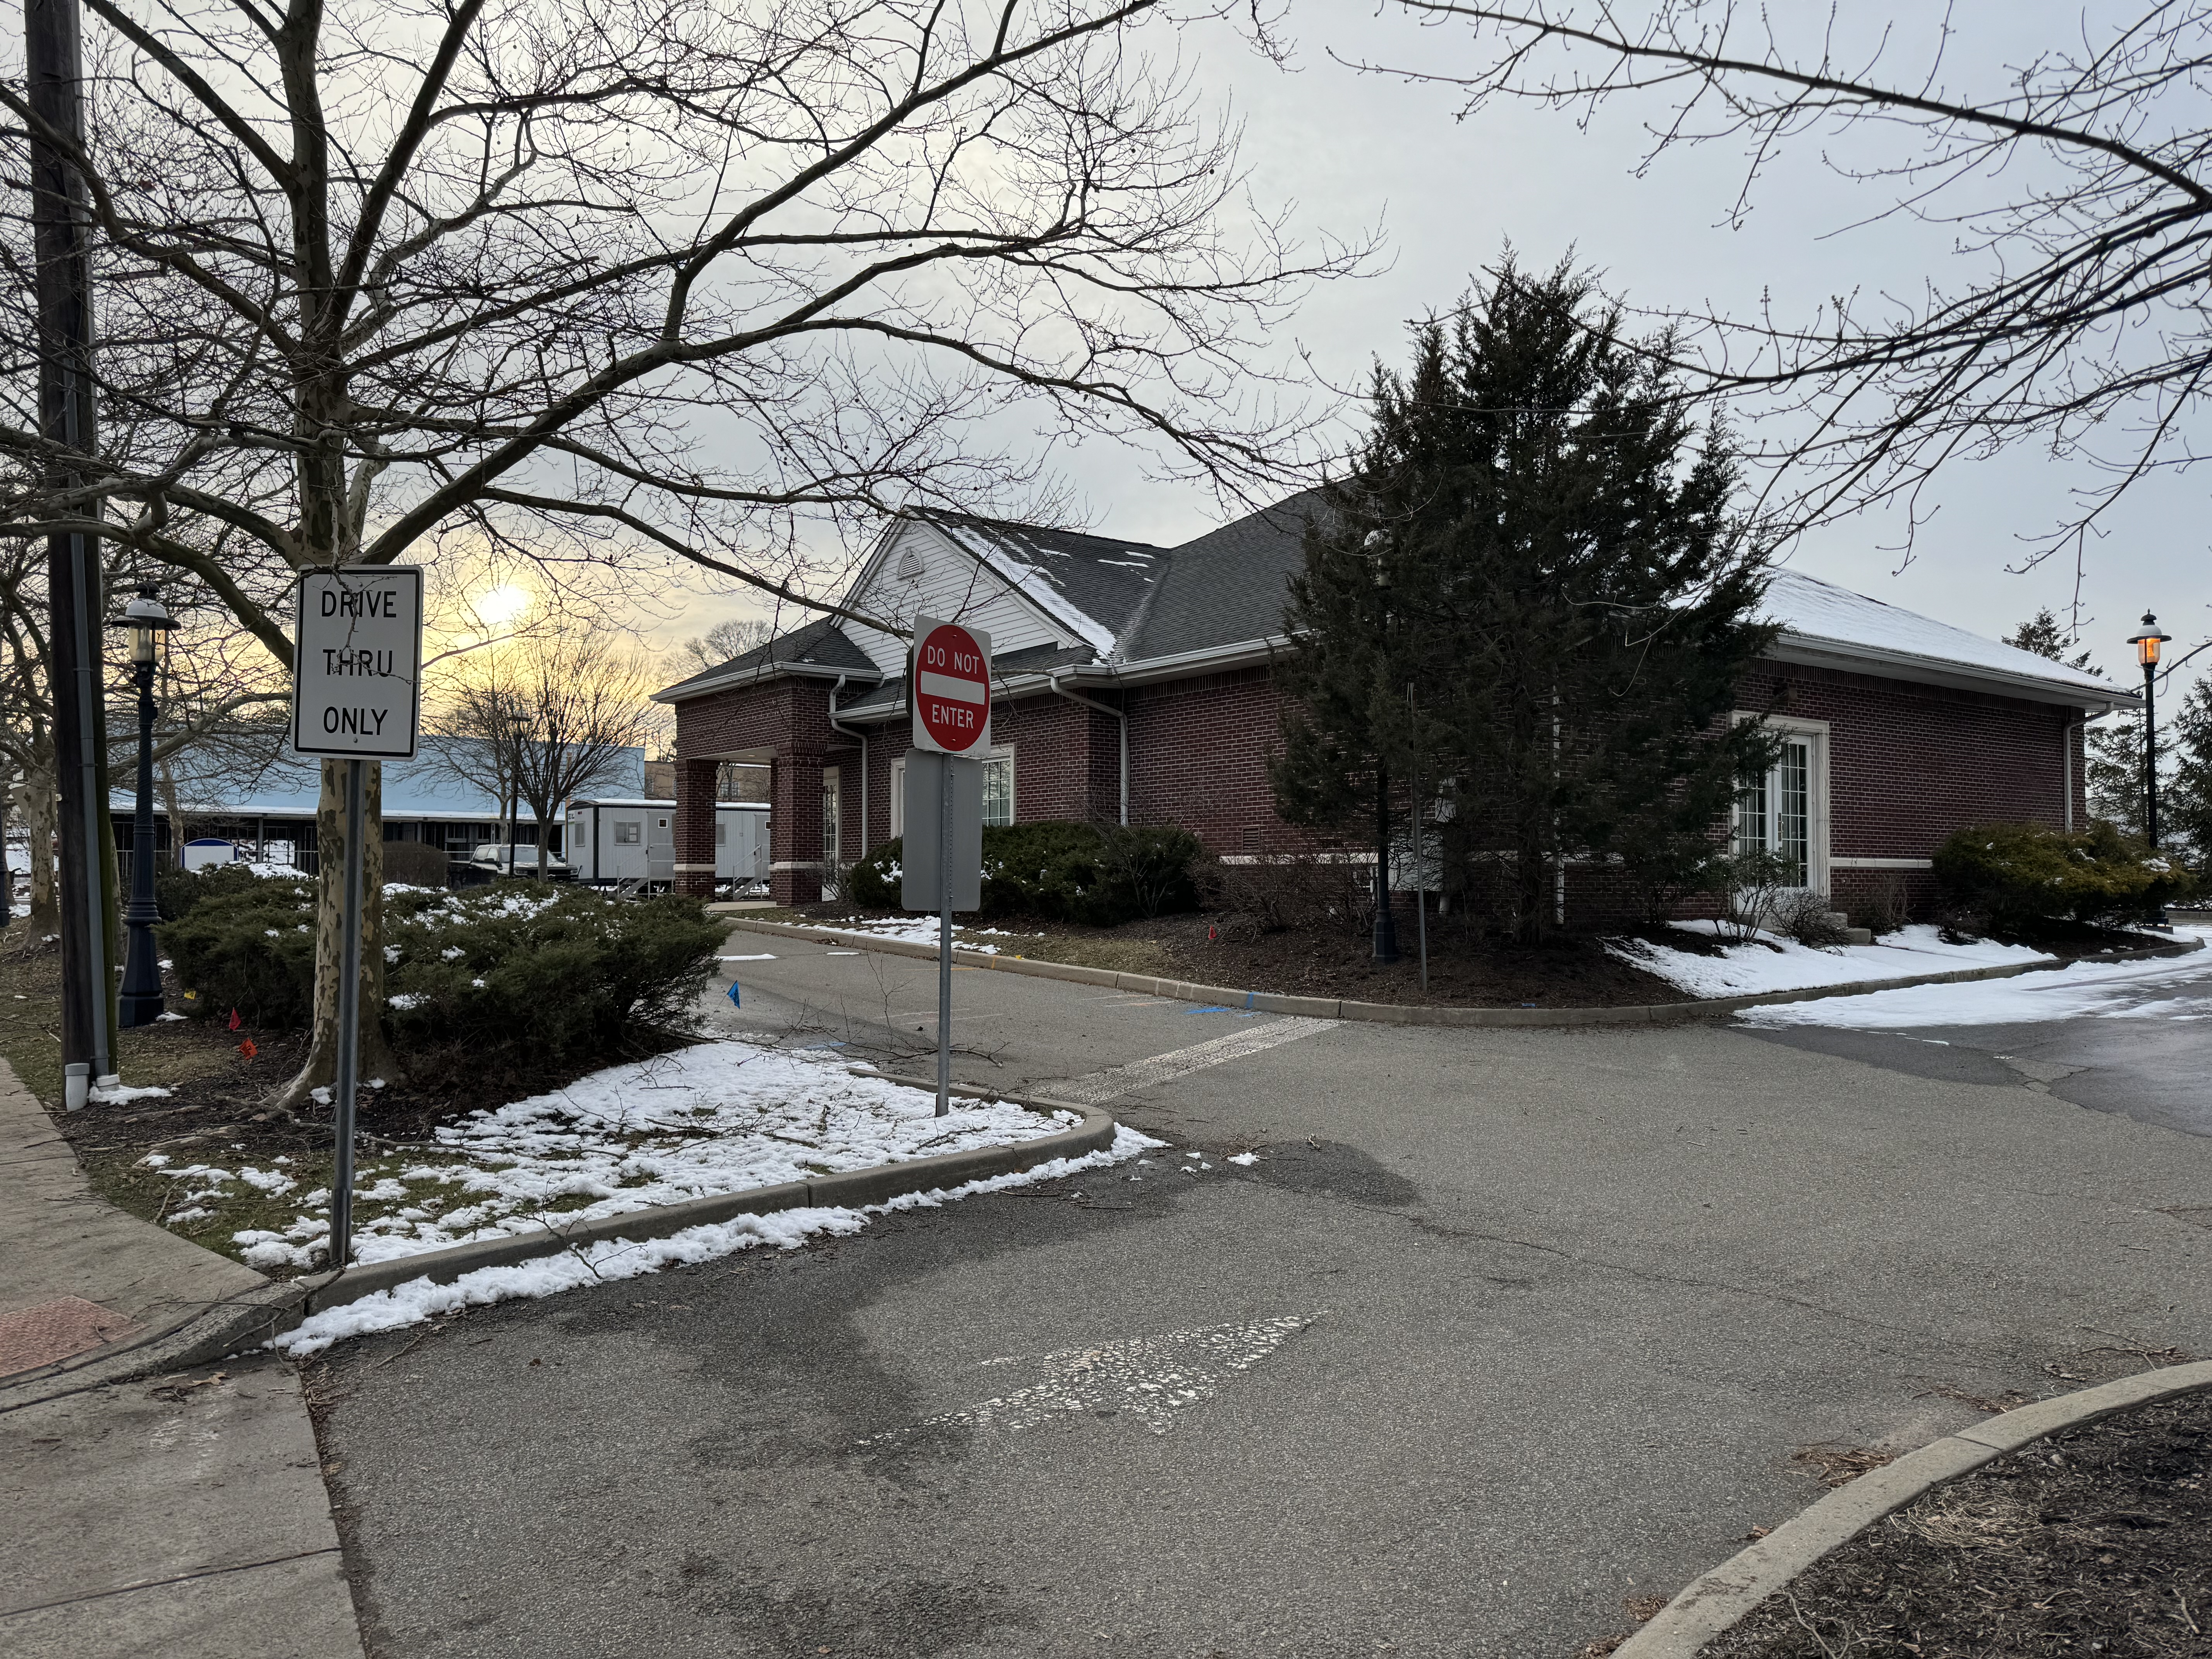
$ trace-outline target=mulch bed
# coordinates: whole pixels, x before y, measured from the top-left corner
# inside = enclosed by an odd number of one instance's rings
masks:
[[[1430,919],[1427,994],[1421,989],[1417,932],[1410,913],[1397,918],[1401,962],[1384,967],[1371,961],[1371,935],[1291,929],[1261,933],[1243,919],[1201,914],[1164,918],[1126,927],[1158,941],[1182,974],[1200,983],[1262,988],[1288,994],[1382,1002],[1481,1006],[1636,1006],[1688,1000],[1687,994],[1651,974],[1609,955],[1596,939],[1566,934],[1540,947],[1521,947],[1474,933],[1452,917]]]
[[[1016,936],[991,940],[1010,953],[1226,987],[1366,1001],[1486,1007],[1639,1006],[1689,1001],[1689,994],[1656,975],[1609,955],[1598,938],[1565,934],[1540,947],[1521,947],[1475,933],[1455,917],[1430,917],[1428,992],[1422,992],[1415,917],[1402,906],[1397,918],[1401,962],[1387,967],[1373,963],[1370,933],[1297,928],[1261,932],[1247,917],[1216,912],[1176,915],[1101,929],[1038,918],[996,918],[978,924]],[[826,903],[763,916],[830,927],[853,920],[854,912]]]
[[[2212,1391],[2135,1409],[2046,1438],[1928,1494],[1831,1553],[1701,1652],[1707,1659],[2021,1659],[2021,1656],[2097,1656],[2099,1659],[2201,1659],[2212,1655]]]

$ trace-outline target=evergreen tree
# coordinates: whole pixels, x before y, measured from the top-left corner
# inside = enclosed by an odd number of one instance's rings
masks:
[[[2161,839],[2185,856],[2202,873],[2212,861],[2212,677],[2200,678],[2180,702],[2160,748],[2172,757],[2171,780],[2161,783]]]
[[[2141,836],[2144,827],[2143,775],[2141,722],[2137,717],[2122,713],[2084,729],[2084,790],[2089,817],[2106,820],[2130,836]],[[2102,677],[2103,670],[2094,664],[2087,647],[2069,653],[2076,637],[2062,629],[2053,612],[2046,607],[2016,629],[2005,642],[2080,671]]]
[[[2047,607],[2039,610],[2034,617],[2018,626],[2004,642],[2079,671],[2101,677],[2102,670],[2092,665],[2090,650],[2083,647],[2069,657],[2067,650],[2076,643],[2075,636],[2062,629],[2053,611]]]
[[[1759,725],[1729,721],[1744,672],[1774,635],[1757,617],[1765,562],[1731,507],[1737,476],[1732,447],[1717,424],[1698,430],[1664,363],[1665,343],[1625,340],[1618,311],[1595,306],[1593,283],[1565,265],[1532,279],[1507,261],[1491,283],[1418,331],[1412,368],[1401,377],[1377,366],[1370,432],[1351,479],[1324,492],[1288,609],[1294,647],[1275,795],[1286,819],[1340,829],[1388,819],[1389,778],[1404,776],[1417,750],[1438,787],[1447,887],[1468,893],[1496,871],[1504,920],[1516,938],[1532,943],[1550,929],[1566,860],[1617,855],[1647,890],[1686,884],[1711,854],[1740,775],[1766,763],[1772,739]]]

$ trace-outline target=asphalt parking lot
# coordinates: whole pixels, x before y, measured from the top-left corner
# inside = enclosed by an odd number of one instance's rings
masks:
[[[1980,1415],[1971,1398],[2053,1392],[2172,1347],[2212,1352],[2212,1137],[2059,1093],[2096,1065],[2048,1083],[1960,1043],[1914,1067],[1839,1049],[1863,1034],[1714,1029],[1461,1031],[1277,1020],[974,969],[956,975],[958,1075],[1011,1091],[1112,1091],[1115,1115],[1167,1143],[1145,1163],[880,1221],[854,1238],[513,1304],[332,1352],[325,1437],[373,1651],[397,1655],[1571,1655],[1632,1623],[1625,1600],[1671,1590],[1820,1494],[1802,1449],[1913,1445]],[[935,1011],[932,963],[733,935],[743,1006],[720,1015],[732,1030],[920,1071]],[[2197,1027],[2169,1022],[2184,1075]]]

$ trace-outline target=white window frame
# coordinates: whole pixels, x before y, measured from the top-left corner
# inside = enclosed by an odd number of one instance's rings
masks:
[[[986,768],[1003,762],[1006,769],[1006,799],[1008,817],[1006,823],[1009,825],[1019,821],[1015,750],[1012,744],[993,749],[982,760]],[[988,781],[985,798],[988,801]],[[991,821],[987,817],[985,821],[988,825]]]
[[[903,821],[905,757],[892,759],[890,770],[890,838],[902,838]],[[1009,823],[1019,821],[1015,746],[1007,745],[993,749],[983,758],[987,764],[1004,760],[1008,769]]]
[[[1832,823],[1830,780],[1831,722],[1771,714],[1763,718],[1765,727],[1786,737],[1805,741],[1808,747],[1807,890],[1825,896],[1830,892]],[[1736,723],[1747,723],[1762,717],[1747,711],[1737,711],[1733,717]],[[1732,805],[1730,814],[1731,840],[1735,828],[1735,810]]]
[[[613,834],[611,844],[620,846],[642,845],[644,823],[641,819],[635,821],[616,820],[610,823]]]

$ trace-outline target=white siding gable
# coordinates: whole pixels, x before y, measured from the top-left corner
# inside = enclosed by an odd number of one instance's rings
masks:
[[[846,603],[854,610],[910,628],[915,616],[924,613],[981,628],[990,635],[994,655],[1047,645],[1068,646],[1082,642],[1083,632],[1051,618],[971,554],[957,547],[936,526],[910,519],[899,523],[871,561]],[[904,674],[908,641],[846,621],[841,629],[887,677]]]

